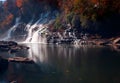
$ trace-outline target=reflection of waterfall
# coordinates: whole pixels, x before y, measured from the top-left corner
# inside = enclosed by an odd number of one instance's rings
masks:
[[[73,56],[74,58],[73,53],[76,53],[74,51],[76,50],[72,48],[74,47],[70,46],[60,46],[48,45],[35,43],[33,44],[27,44],[28,47],[30,47],[28,54],[28,57],[33,59],[37,64],[42,63],[49,63],[49,58],[55,58],[56,56],[56,60],[58,58],[63,58],[69,61],[71,61],[71,57]]]
[[[15,28],[19,25],[20,17],[17,17],[16,20],[15,25],[8,30],[7,35],[3,40],[7,40],[11,39],[12,33],[13,31],[14,33]]]
[[[44,14],[44,13],[41,14],[39,20],[37,21],[32,25],[31,24],[26,26],[27,27],[28,35],[28,36],[25,41],[27,44],[27,42],[36,43],[36,42],[39,43],[37,42],[42,43],[46,43],[46,36],[45,36],[48,31],[47,30],[47,25],[49,25],[53,20],[53,18],[54,20],[56,16],[56,12],[48,12]]]
[[[29,52],[29,58],[32,58],[35,62],[39,63],[43,63],[47,61],[48,57],[48,56],[47,52],[48,54],[47,49],[45,45],[44,46],[37,44],[29,44],[28,46],[30,47]]]

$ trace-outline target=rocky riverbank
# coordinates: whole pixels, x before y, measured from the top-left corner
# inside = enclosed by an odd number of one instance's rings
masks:
[[[85,45],[89,45],[104,46],[111,46],[116,49],[114,50],[118,50],[116,51],[120,50],[120,36],[109,38],[105,38],[98,35],[94,35],[86,33],[77,33],[72,29],[71,28],[67,29],[65,32],[59,33],[61,32],[55,32],[51,34],[47,33],[47,35],[44,34],[44,36],[40,36],[44,38],[42,39],[46,38],[48,44],[52,44],[50,43],[55,44],[71,44],[77,46]]]
[[[25,46],[20,45],[17,43],[13,41],[0,41],[0,51],[4,52],[8,52],[11,53],[17,52],[21,50],[26,50],[30,48]],[[9,62],[22,63],[31,63],[29,64],[34,63],[34,61],[28,58],[19,57],[7,58],[3,58],[0,54],[0,72],[4,72],[5,70],[6,69],[7,69]]]
[[[17,43],[13,41],[0,41],[0,51],[10,52],[11,53],[16,52],[20,50],[26,50],[30,48],[25,46],[20,45]]]
[[[65,31],[63,32],[53,32],[49,34],[49,33],[44,34],[40,35],[44,40],[46,37],[47,43],[58,44],[66,44],[81,45],[120,45],[120,36],[110,38],[106,38],[102,37],[101,36],[96,34],[96,35],[91,34],[87,33],[78,33],[74,31],[75,30],[70,28]]]

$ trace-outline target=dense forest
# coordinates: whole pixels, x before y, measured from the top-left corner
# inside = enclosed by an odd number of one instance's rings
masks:
[[[59,2],[59,5],[61,9],[63,14],[61,15],[60,16],[61,20],[62,20],[64,21],[58,21],[57,26],[56,26],[57,28],[59,23],[59,26],[63,24],[62,22],[69,22],[72,26],[77,28],[78,30],[87,32],[92,33],[96,33],[100,34],[104,36],[109,36],[114,34],[112,33],[116,33],[116,35],[118,31],[119,32],[120,28],[119,30],[120,23],[119,25],[120,21],[120,1],[118,0],[61,0],[63,1]],[[59,20],[59,18],[57,19]],[[62,16],[63,15],[65,16]]]
[[[56,18],[54,23],[50,27],[52,31],[61,31],[66,29],[67,24],[69,24],[75,29],[79,32],[85,32],[93,34],[97,34],[101,35],[105,37],[108,37],[120,35],[119,30],[120,32],[120,1],[118,0],[8,0],[1,4],[0,5],[0,33],[4,32],[14,25],[15,21],[15,18],[20,16],[21,18],[21,22],[23,22],[25,26],[33,17],[35,21],[38,20],[39,14],[43,12],[57,10],[59,13]]]

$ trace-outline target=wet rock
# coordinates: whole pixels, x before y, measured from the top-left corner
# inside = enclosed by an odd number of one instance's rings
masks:
[[[18,45],[16,42],[12,41],[0,41],[0,45],[4,45],[8,46],[6,45],[10,46],[14,46]]]
[[[12,52],[16,52],[20,50],[26,50],[30,48],[25,46],[19,45],[17,43],[13,41],[0,41],[0,51],[5,51]]]
[[[5,45],[0,45],[0,51],[9,51],[10,49],[10,47]]]
[[[59,42],[62,44],[72,44],[73,40],[68,38],[69,39],[64,39]]]
[[[9,63],[10,62],[23,63],[33,63],[35,62],[31,59],[22,57],[15,57],[13,58],[8,58]]]

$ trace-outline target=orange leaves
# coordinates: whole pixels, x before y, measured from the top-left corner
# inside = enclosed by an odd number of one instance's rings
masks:
[[[16,0],[16,5],[19,9],[20,8],[24,5],[29,3],[31,1],[27,0]]]
[[[11,14],[10,14],[7,16],[6,17],[0,24],[0,28],[1,27],[8,25],[12,22],[14,16]]]
[[[118,0],[60,0],[59,3],[59,4],[62,9],[62,11],[63,9],[65,13],[67,13],[72,12],[70,11],[77,13],[81,13],[79,14],[86,12],[89,14],[90,12],[97,13],[99,14],[97,15],[102,15],[109,12],[109,11],[116,12],[116,11],[120,12],[120,1]]]
[[[20,6],[21,8],[23,4],[23,0],[16,0],[16,6],[20,8]]]
[[[98,3],[98,0],[91,0],[91,2],[95,4]]]
[[[85,8],[87,3],[86,4],[86,0],[82,1],[84,0],[63,0],[59,1],[59,3],[60,9],[61,7],[63,11],[64,10],[65,13],[73,12],[77,13],[81,13]]]

